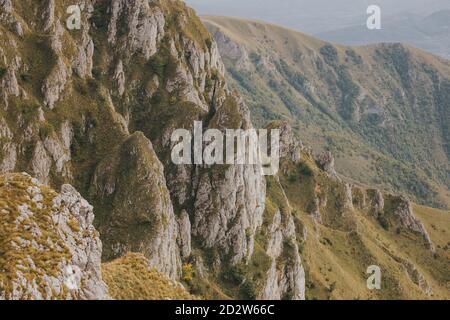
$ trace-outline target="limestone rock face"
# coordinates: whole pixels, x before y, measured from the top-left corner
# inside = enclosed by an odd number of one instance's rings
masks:
[[[262,225],[262,214],[264,210],[264,202],[265,184],[258,167],[240,165],[229,167],[224,173],[224,177],[219,179],[219,173],[213,173],[211,180],[208,174],[204,174],[200,179],[195,202],[195,212],[193,228],[194,234],[204,239],[205,246],[210,247],[218,246],[231,257],[231,263],[241,262],[244,258],[249,259],[253,253],[254,237],[256,230]]]
[[[67,79],[70,74],[65,64],[62,59],[58,59],[56,66],[54,68],[46,80],[42,88],[42,90],[44,97],[44,104],[51,109],[53,109],[56,103],[59,99],[61,94],[64,90],[65,85],[67,81]]]
[[[335,172],[334,158],[330,151],[328,151],[323,154],[320,157],[318,161],[318,162],[321,167],[326,173],[332,177],[336,177],[337,175],[336,170]]]
[[[53,162],[55,165],[56,172],[60,174],[64,177],[71,177],[71,169],[69,165],[71,160],[70,145],[71,145],[70,136],[65,136],[66,141],[62,142],[56,133],[54,133],[48,137],[44,141],[44,145],[49,154],[52,158]],[[70,135],[70,130],[68,134]],[[66,132],[62,134],[67,134]]]
[[[1,0],[0,3],[0,7],[2,7],[2,8],[5,12],[10,13],[12,10],[12,4],[11,0]]]
[[[101,262],[102,245],[98,233],[93,226],[94,216],[93,211],[93,207],[85,200],[81,196],[71,185],[63,185],[61,189],[61,194],[53,200],[53,207],[63,207],[62,211],[58,216],[53,217],[53,221],[58,221],[65,237],[65,240],[70,250],[73,254],[71,262],[73,265],[72,269],[75,275],[80,278],[79,286],[83,285],[82,294],[87,299],[102,299],[107,298],[107,290],[106,285],[102,282],[100,266]],[[71,213],[79,224],[79,231],[76,227],[76,221],[69,218]],[[69,219],[68,221],[64,221],[64,219]],[[72,232],[75,228],[75,234]],[[79,274],[76,273],[79,268]]]
[[[16,68],[14,66],[10,66],[7,70],[1,82],[1,86],[3,90],[2,94],[5,98],[9,96],[19,96],[19,87],[15,73],[16,72]]]
[[[21,37],[24,33],[22,25],[20,22],[13,13],[13,6],[11,0],[1,0],[0,3],[0,22],[8,26],[10,30],[14,32],[17,36]]]
[[[178,64],[176,71],[175,76],[167,81],[166,88],[169,93],[176,94],[180,95],[184,100],[195,104],[200,107],[206,111],[208,111],[209,108],[204,101],[203,102],[199,95],[200,92],[195,89],[193,75],[187,70],[189,69],[181,64]]]
[[[12,142],[13,135],[6,122],[1,116],[0,119],[0,138],[5,142],[1,145],[0,152],[0,173],[3,173],[13,171],[15,167],[17,158],[16,144]]]
[[[0,266],[3,271],[0,277],[0,299],[108,299],[107,287],[102,280],[100,267],[102,247],[98,234],[92,224],[94,218],[92,206],[70,185],[64,185],[59,195],[26,174],[8,174],[0,176],[0,195],[2,222],[0,233],[3,240]]]
[[[202,238],[206,247],[219,247],[228,255],[231,263],[235,264],[251,257],[253,253],[254,237],[257,230],[262,225],[265,203],[266,184],[259,165],[238,165],[220,166],[200,169],[198,175],[198,184],[196,188],[194,207],[193,234]],[[226,101],[217,112],[212,121],[215,128],[223,129],[227,128],[244,129],[251,129],[248,110],[241,100],[229,96]],[[230,117],[234,118],[232,123]]]
[[[115,71],[114,78],[117,84],[117,89],[120,96],[122,96],[125,90],[125,76],[123,68],[123,64],[121,60],[118,61]]]
[[[422,222],[418,219],[416,217],[413,212],[412,205],[409,199],[405,197],[400,197],[396,208],[394,212],[395,218],[398,218],[401,225],[406,228],[421,235],[426,242],[430,250],[434,251],[435,249],[433,244]]]
[[[344,204],[344,208],[349,209],[354,209],[353,202],[353,198],[352,185],[348,183],[346,183],[344,184],[345,190],[345,195]]]
[[[302,148],[302,143],[295,137],[290,124],[286,121],[278,122],[277,121],[270,123],[267,127],[268,130],[273,129],[278,129],[280,132],[280,158],[293,162],[295,164],[300,161],[300,152]]]
[[[178,230],[179,230],[177,242],[180,249],[181,257],[185,259],[189,257],[191,253],[191,226],[190,219],[188,213],[184,210],[183,210],[180,217],[178,217]]]
[[[0,58],[3,58],[3,61],[7,66],[3,76],[0,79],[0,97],[2,99],[6,106],[8,106],[8,97],[19,97],[25,93],[20,87],[17,78],[17,74],[23,67],[21,58],[18,56],[13,56],[8,59],[3,53],[3,51],[0,47]],[[15,47],[17,43],[13,42],[9,44]]]
[[[111,18],[108,27],[108,40],[112,45],[117,45],[122,52],[126,52],[130,56],[137,52],[142,53],[147,60],[157,51],[157,45],[164,35],[165,18],[161,9],[157,6],[152,5],[152,2],[141,0],[134,0],[130,1],[124,0],[113,0],[111,3]],[[127,32],[122,34],[123,27],[119,23],[125,23]]]
[[[45,0],[43,6],[42,16],[43,26],[44,31],[48,31],[53,25],[55,20],[55,0]]]
[[[268,234],[268,243],[266,252],[272,260],[271,266],[268,272],[266,283],[260,295],[261,299],[277,300],[285,298],[300,300],[305,300],[305,273],[300,256],[298,253],[298,246],[293,218],[291,213],[283,214],[278,210],[274,216],[272,223],[269,227]],[[289,250],[289,259],[283,261],[282,254]]]
[[[251,67],[251,63],[248,52],[245,47],[233,41],[227,36],[223,33],[217,30],[213,35],[218,47],[218,48],[224,59],[228,59],[232,61],[235,65],[237,69],[247,70]]]
[[[82,21],[81,26],[82,30],[81,31],[82,33],[80,42],[78,48],[79,48],[78,53],[73,59],[72,66],[76,75],[82,78],[92,77],[94,46],[93,38],[90,35],[90,24],[87,19]],[[91,17],[92,6],[88,6],[87,10],[90,15],[87,17]]]
[[[385,207],[385,200],[383,195],[381,191],[377,189],[367,190],[369,200],[370,202],[370,206],[376,215],[383,212]]]
[[[30,170],[33,174],[41,183],[48,184],[50,183],[50,172],[53,165],[55,172],[65,179],[72,179],[71,152],[70,148],[72,143],[73,133],[70,123],[66,120],[61,126],[59,133],[53,132],[42,141],[40,140],[36,141],[31,160]]]
[[[144,253],[155,268],[172,278],[179,276],[180,256],[187,258],[191,250],[189,228],[207,248],[215,247],[227,253],[224,263],[237,263],[252,257],[255,234],[262,224],[265,195],[265,182],[259,167],[251,165],[206,167],[185,165],[175,166],[168,155],[172,146],[170,139],[173,130],[180,128],[191,129],[195,120],[204,121],[205,126],[221,129],[251,129],[249,111],[237,95],[229,90],[224,79],[224,68],[217,45],[192,11],[177,1],[141,0],[81,1],[82,11],[81,31],[65,29],[65,13],[55,0],[47,0],[34,10],[38,13],[35,21],[26,21],[25,32],[43,31],[46,36],[42,44],[51,54],[47,69],[42,70],[39,97],[21,87],[17,75],[29,73],[33,67],[0,50],[0,57],[10,68],[2,77],[3,98],[7,102],[14,96],[28,95],[38,104],[29,119],[7,119],[18,124],[10,134],[21,138],[18,144],[1,144],[1,171],[27,170],[41,182],[50,185],[68,181],[85,187],[83,194],[88,195],[96,210],[104,247],[104,258],[113,259],[131,250]],[[14,12],[14,1],[2,1],[3,11]],[[76,172],[74,163],[91,168],[93,173]],[[99,78],[109,79],[104,84]],[[96,53],[100,59],[94,59]]]
[[[142,252],[149,260],[151,266],[172,278],[177,278],[180,268],[180,257],[177,242],[178,227],[164,175],[164,170],[153,149],[151,142],[141,132],[136,132],[126,139],[114,154],[99,165],[93,179],[94,190],[93,196],[99,199],[98,208],[105,212],[99,228],[104,245],[104,257],[108,260],[119,257],[129,252]]]
[[[52,164],[51,159],[46,150],[43,143],[41,141],[37,141],[34,149],[33,156],[31,162],[31,170],[36,178],[43,184],[49,184],[49,176],[51,165]]]
[[[16,144],[15,144],[11,142],[6,142],[8,143],[4,143],[0,151],[0,156],[1,154],[0,161],[0,173],[10,172],[14,171],[15,166],[16,166],[17,157]]]

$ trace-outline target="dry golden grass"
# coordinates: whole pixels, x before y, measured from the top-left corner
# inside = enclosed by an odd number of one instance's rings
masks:
[[[72,255],[62,239],[55,224],[51,219],[52,209],[52,201],[57,194],[50,188],[43,186],[39,187],[43,197],[40,207],[31,199],[27,189],[31,186],[35,186],[30,177],[22,174],[6,174],[0,176],[0,291],[5,291],[7,295],[12,292],[11,284],[18,276],[18,271],[31,282],[35,279],[38,283],[41,275],[56,276],[61,272],[60,267],[61,263],[70,260]],[[20,213],[20,206],[26,206],[32,214],[28,217],[20,220],[19,217],[24,217]],[[30,244],[30,241],[34,241],[40,246],[39,250]],[[33,228],[40,230],[38,234],[33,233]],[[62,292],[59,298],[64,298],[64,292]],[[39,288],[43,293],[45,288]]]
[[[114,261],[102,265],[102,272],[104,281],[108,285],[110,294],[113,299],[124,300],[192,300],[197,298],[189,294],[182,285],[171,280],[148,266],[148,261],[142,254],[130,253],[125,256]]]
[[[307,284],[306,293],[307,299],[449,299],[450,259],[449,249],[450,245],[450,212],[414,205],[413,210],[416,217],[422,221],[436,249],[436,253],[429,250],[421,236],[410,231],[394,222],[388,230],[384,229],[377,219],[367,210],[358,209],[341,211],[338,207],[330,206],[321,209],[322,217],[327,216],[324,224],[318,223],[307,213],[308,203],[316,183],[320,184],[322,192],[326,193],[329,205],[333,203],[333,195],[338,193],[337,185],[333,180],[325,176],[306,155],[302,153],[302,159],[311,169],[309,176],[300,175],[296,179],[288,178],[292,170],[281,176],[280,180],[294,212],[307,230],[307,240],[300,243],[302,260],[305,267]],[[412,263],[433,290],[432,295],[427,295],[408,275],[404,267],[404,263]],[[371,265],[378,265],[381,269],[381,290],[368,290],[366,268]],[[354,201],[357,195],[354,190]],[[269,192],[272,187],[268,184]]]
[[[437,250],[438,257],[434,257],[431,252],[419,244],[419,239],[414,240],[411,234],[398,235],[393,231],[386,231],[373,219],[360,211],[356,215],[358,234],[335,230],[316,223],[305,212],[300,212],[299,216],[307,228],[309,236],[303,246],[302,258],[307,270],[307,299],[450,299],[448,288],[450,271],[448,265],[448,251],[441,248]],[[419,272],[423,275],[434,292],[430,297],[409,279],[400,261],[408,261],[413,263]],[[382,290],[368,290],[366,284],[367,277],[366,268],[371,265],[379,265],[382,272]],[[441,243],[434,233],[430,231],[430,236],[436,244]],[[448,215],[445,228],[448,231]]]

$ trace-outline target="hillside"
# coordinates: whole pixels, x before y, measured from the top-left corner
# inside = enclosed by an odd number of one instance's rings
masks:
[[[337,177],[333,165],[332,158],[325,157],[316,161],[312,159],[309,149],[302,147],[300,160],[285,156],[282,160],[281,173],[274,179],[268,178],[268,189],[267,212],[276,222],[276,215],[281,213],[282,217],[290,212],[296,229],[299,248],[306,274],[306,299],[448,299],[449,251],[449,212],[417,206],[404,197],[382,193],[378,190],[362,188],[348,183]],[[366,285],[367,269],[370,264],[380,266],[383,277],[381,290],[368,290]]]
[[[291,299],[449,299],[449,224],[447,212],[416,206],[406,197],[353,183],[336,172],[331,152],[317,158],[293,134],[289,122],[269,121],[266,128],[280,130],[281,169],[278,175],[265,177],[259,164],[214,165],[175,164],[171,157],[173,131],[182,128],[193,133],[195,121],[201,122],[204,129],[215,129],[222,133],[228,129],[253,130],[250,111],[240,94],[230,88],[217,43],[194,12],[179,0],[83,0],[80,31],[65,28],[66,10],[72,1],[0,0],[0,299]],[[369,264],[378,264],[382,271],[382,290],[368,290],[366,271]],[[72,273],[80,286],[73,287]],[[288,110],[274,108],[271,114]]]
[[[449,127],[450,119],[450,62],[422,51],[399,44],[384,44],[362,47],[345,47],[324,42],[292,30],[262,22],[220,17],[203,17],[204,22],[217,41],[228,72],[228,79],[238,88],[251,110],[255,124],[260,127],[272,119],[289,119],[301,139],[316,151],[331,150],[335,156],[338,172],[360,183],[411,196],[420,203],[438,207],[450,207],[450,151],[449,147],[450,135]]]

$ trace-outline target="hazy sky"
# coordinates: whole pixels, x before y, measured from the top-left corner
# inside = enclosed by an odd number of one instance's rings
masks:
[[[397,15],[403,12],[416,14],[424,16],[438,10],[450,9],[450,0],[186,0],[187,4],[193,7],[201,14],[207,14],[254,18],[288,26],[308,33],[315,34],[358,24],[365,23],[367,17],[366,10],[369,5],[376,4],[380,6],[385,17]]]

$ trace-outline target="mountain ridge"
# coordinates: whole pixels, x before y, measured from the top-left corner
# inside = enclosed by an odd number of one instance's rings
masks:
[[[42,190],[70,190],[84,206],[89,223],[82,225],[93,232],[88,234],[70,222],[82,243],[74,247],[75,253],[83,249],[83,241],[97,243],[92,266],[108,288],[111,298],[124,299],[202,298],[255,299],[447,299],[446,281],[449,273],[448,228],[445,212],[415,206],[408,198],[350,184],[335,172],[333,155],[327,152],[317,160],[308,148],[295,137],[288,122],[271,121],[266,128],[280,130],[281,167],[278,175],[262,177],[260,165],[175,165],[171,159],[171,135],[175,129],[194,130],[194,122],[201,121],[205,129],[252,129],[251,114],[241,95],[229,86],[217,43],[193,11],[180,0],[85,0],[80,31],[64,29],[68,1],[5,0],[0,2],[0,40],[8,45],[0,45],[0,210],[2,222],[14,221],[24,204],[31,205],[30,221],[53,227],[51,219],[61,213],[50,211],[40,197],[30,197],[37,186]],[[40,239],[39,235],[9,232],[9,224],[2,223],[0,231],[0,253],[7,252],[11,261],[0,260],[2,271],[11,264],[23,267],[19,254],[28,252],[14,245],[23,236]],[[382,267],[385,290],[372,291],[367,288],[366,271],[369,263]],[[28,282],[16,294],[3,296],[15,281],[0,280],[0,298],[25,299]],[[36,294],[35,299],[94,298],[74,295],[58,296],[51,282],[45,296]],[[25,260],[27,264],[40,263],[41,250],[52,253],[60,247],[49,244]],[[35,284],[47,281],[53,270],[40,269]],[[26,183],[18,184],[13,172],[28,172]],[[53,283],[54,287],[70,292],[70,286]],[[78,256],[69,251],[67,261]],[[59,261],[57,256],[49,261],[52,266]],[[15,198],[17,187],[23,197]],[[56,275],[64,271],[57,265]]]
[[[450,45],[448,36],[449,25],[445,22],[449,20],[450,10],[441,10],[433,13],[426,17],[406,15],[393,17],[384,21],[383,28],[375,32],[356,26],[352,26],[342,29],[318,34],[317,37],[326,40],[351,45],[371,44],[385,42],[400,42],[399,39],[403,42],[433,53],[448,59],[450,56]]]
[[[337,159],[339,171],[352,179],[352,169],[348,165],[369,165],[371,169],[358,170],[358,176],[367,176],[367,172],[399,167],[405,176],[417,181],[417,186],[408,186],[406,181],[398,183],[403,178],[395,172],[388,173],[396,175],[396,181],[377,181],[377,177],[361,179],[354,179],[362,183],[405,192],[431,204],[448,206],[449,192],[448,179],[449,163],[447,118],[449,119],[445,97],[450,75],[449,61],[418,49],[400,44],[381,44],[373,46],[348,47],[325,42],[287,28],[266,24],[262,22],[220,17],[203,17],[204,21],[216,39],[228,70],[229,79],[239,88],[251,110],[256,124],[260,126],[272,117],[284,117],[293,119],[292,125],[301,131],[300,135],[310,146],[320,145],[333,148],[335,153],[341,153],[343,145],[354,146],[352,152],[361,148],[357,159]],[[434,127],[429,135],[423,133],[424,127],[422,117]],[[382,154],[368,156],[379,160],[363,159],[373,152]],[[314,133],[312,125],[325,131]],[[421,154],[425,151],[440,161]],[[331,139],[338,143],[330,147]],[[433,86],[433,79],[440,82]],[[410,140],[410,136],[421,141]],[[426,172],[419,172],[426,167]]]

